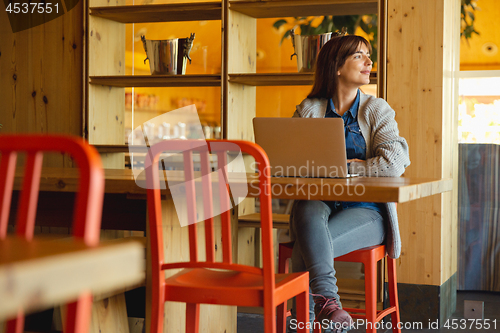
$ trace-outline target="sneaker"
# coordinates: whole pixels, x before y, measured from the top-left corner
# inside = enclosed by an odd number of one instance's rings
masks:
[[[327,298],[321,295],[313,294],[315,297],[315,305],[314,309],[315,315],[316,320],[321,324],[323,328],[328,328],[332,329],[332,332],[339,333],[346,331],[352,328],[354,323],[350,315],[346,311],[342,309],[338,302],[336,298]],[[325,323],[330,323],[326,327]]]

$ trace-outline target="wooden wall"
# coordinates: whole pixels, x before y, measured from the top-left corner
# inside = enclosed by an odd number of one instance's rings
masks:
[[[23,133],[27,132],[46,133],[63,133],[82,136],[83,76],[83,9],[84,1],[80,1],[75,8],[60,17],[49,22],[17,33],[13,33],[3,4],[0,4],[0,121],[3,126],[0,133]],[[72,162],[61,156],[52,156],[45,159],[46,165],[55,166],[69,166]]]
[[[401,134],[409,142],[411,165],[404,174],[408,177],[456,177],[457,173],[457,79],[459,47],[459,0],[388,0],[388,35],[387,100],[396,112],[396,117]],[[398,282],[415,284],[440,285],[449,279],[457,270],[457,198],[456,185],[454,191],[398,206],[402,239],[402,255],[399,261]]]

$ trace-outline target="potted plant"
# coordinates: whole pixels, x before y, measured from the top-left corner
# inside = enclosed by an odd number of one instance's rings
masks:
[[[315,35],[342,30],[343,27],[347,28],[347,34],[354,34],[359,27],[367,36],[372,48],[372,58],[375,62],[377,58],[377,14],[371,14],[369,15],[326,16],[318,17],[319,16],[306,17],[296,17],[291,20],[283,19],[277,20],[273,25],[274,28],[279,30],[283,25],[289,25],[291,29],[300,28],[300,35]],[[475,20],[475,11],[480,9],[477,5],[478,0],[461,0],[461,36],[467,41],[475,34],[479,35],[479,32],[475,30],[474,22]],[[284,39],[290,36],[290,29],[287,29],[281,40],[281,44]]]

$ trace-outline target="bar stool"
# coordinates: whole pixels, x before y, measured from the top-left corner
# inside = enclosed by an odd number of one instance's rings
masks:
[[[385,245],[377,245],[354,251],[342,256],[335,258],[335,261],[344,262],[354,262],[363,263],[365,268],[365,309],[342,308],[350,313],[353,319],[366,319],[366,333],[377,333],[376,324],[387,315],[391,314],[392,329],[393,333],[401,333],[401,329],[397,327],[400,320],[399,304],[398,300],[396,270],[395,260],[387,256]],[[390,305],[387,309],[381,310],[377,310],[376,294],[377,294],[377,262],[387,257],[388,286]],[[288,261],[291,257],[294,242],[279,243],[279,273],[286,273],[290,270]],[[278,306],[277,315],[277,333],[286,332],[286,317],[290,315],[290,312],[286,310],[285,303]],[[315,333],[320,333],[319,325],[314,330]]]

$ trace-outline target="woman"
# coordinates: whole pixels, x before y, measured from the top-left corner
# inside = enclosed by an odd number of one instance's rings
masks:
[[[384,100],[367,95],[358,88],[370,82],[370,73],[373,63],[370,58],[371,47],[368,41],[361,36],[349,35],[334,37],[322,47],[317,59],[314,85],[310,94],[297,108],[294,117],[312,118],[335,117],[343,117],[345,128],[346,149],[350,173],[356,173],[362,176],[385,176],[396,177],[402,175],[406,167],[410,164],[407,143],[399,134],[394,112]],[[290,234],[295,242],[292,259],[293,271],[310,271],[310,286],[314,302],[314,315],[321,324],[327,323],[330,328],[348,327],[352,325],[352,320],[349,314],[342,309],[338,294],[334,266],[334,258],[364,247],[376,245],[386,242],[389,255],[396,259],[400,253],[400,240],[395,204],[385,204],[354,202],[297,201],[292,208]]]

